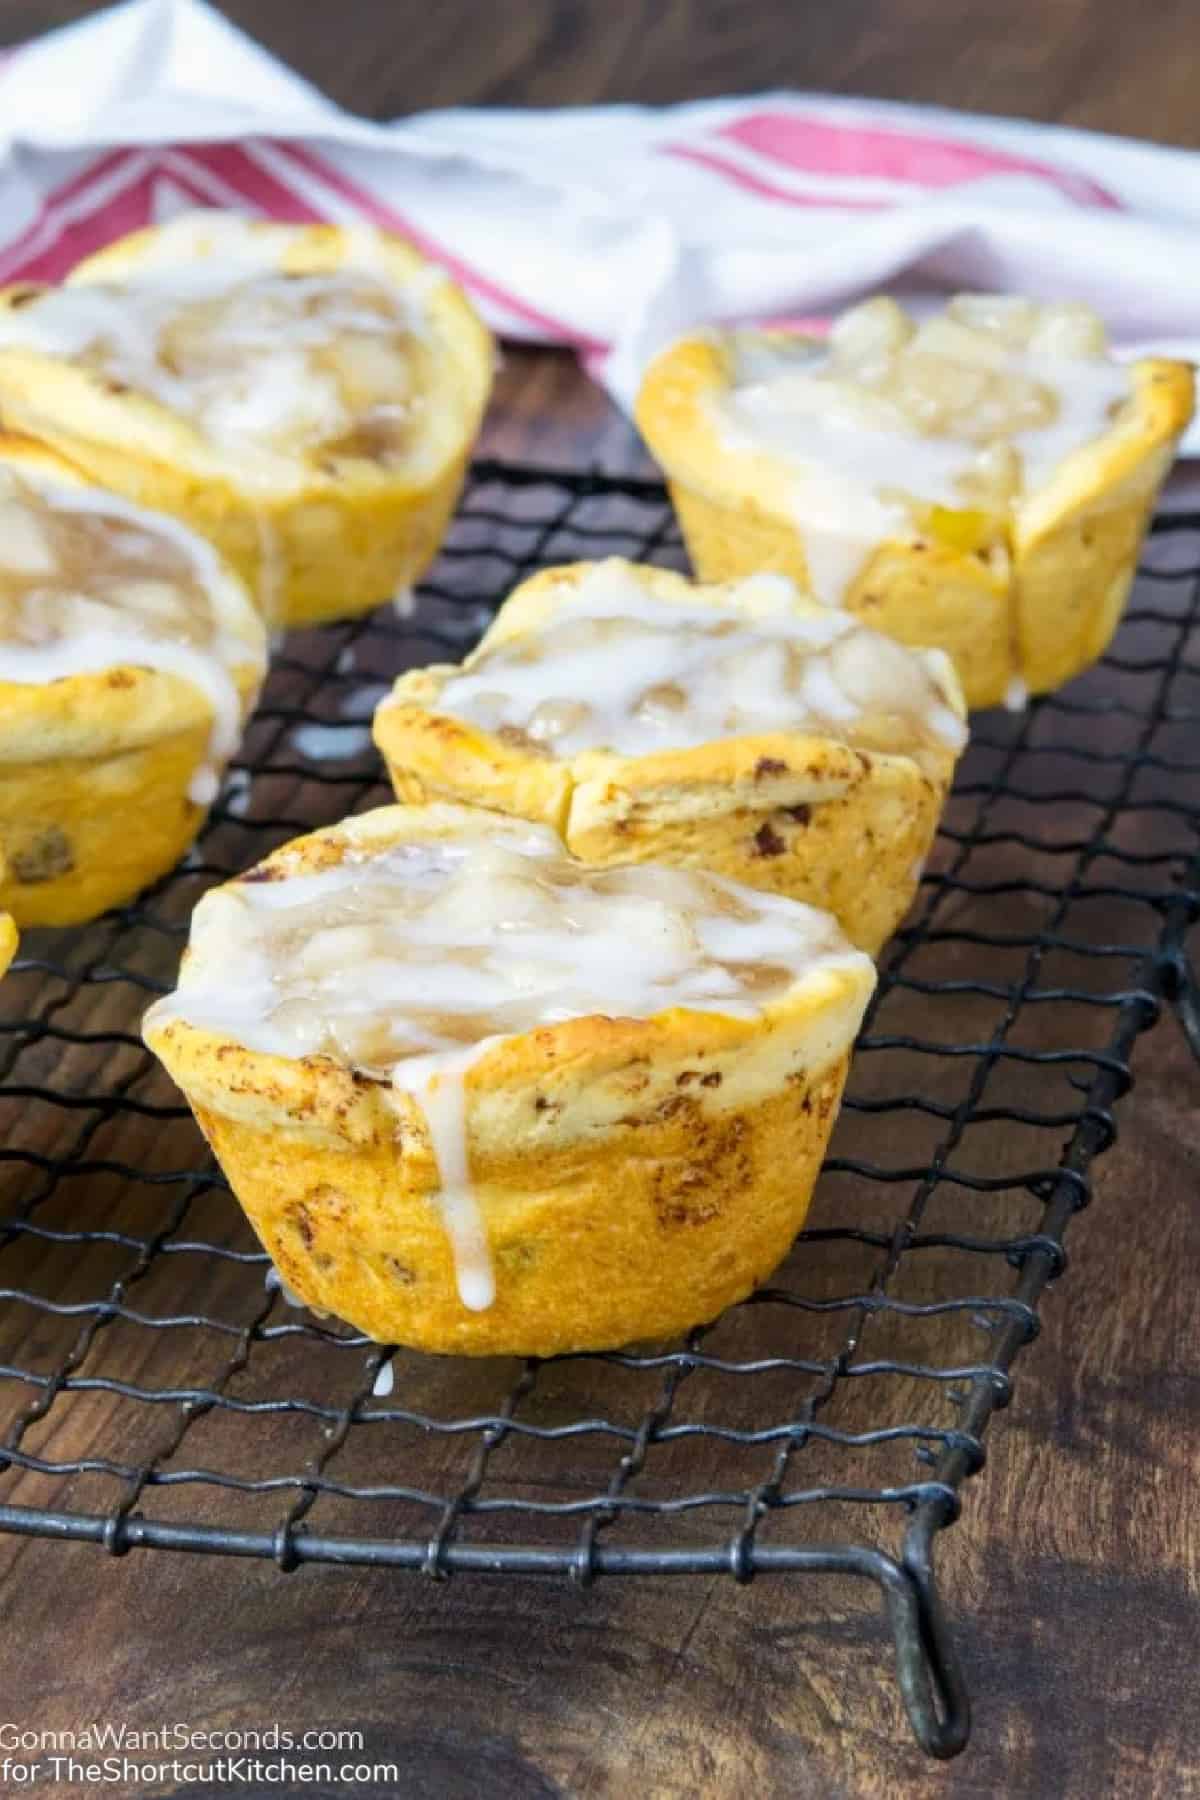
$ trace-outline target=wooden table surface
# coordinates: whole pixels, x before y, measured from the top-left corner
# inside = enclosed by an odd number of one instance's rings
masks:
[[[432,1796],[885,1796],[1200,1795],[1200,1705],[1194,1665],[1200,1630],[1200,1335],[1193,1296],[1200,1249],[1200,1078],[1171,1016],[1137,1048],[1137,1094],[1122,1107],[1120,1143],[1097,1164],[1095,1204],[1072,1231],[1070,1272],[1044,1302],[1042,1336],[1019,1364],[1015,1405],[992,1426],[987,1471],[968,1491],[964,1521],[939,1543],[940,1572],[977,1718],[971,1747],[955,1764],[932,1766],[913,1747],[897,1701],[885,1632],[873,1612],[786,1580],[602,1583],[586,1594],[551,1581],[457,1579],[445,1586],[360,1570],[311,1569],[284,1580],[269,1564],[139,1553],[112,1562],[90,1547],[0,1539],[0,1719],[46,1728],[117,1715],[140,1727],[175,1718],[199,1725],[361,1726],[370,1758],[399,1760],[402,1783],[320,1791]],[[472,0],[339,0],[336,6],[240,0],[223,8],[342,102],[378,117],[436,104],[665,100],[774,85],[910,98],[1136,133],[1183,145],[1200,142],[1194,78],[1195,8],[1179,0],[1131,13],[1111,0],[849,0],[830,7],[714,0],[531,0],[489,7]],[[485,448],[641,466],[633,435],[561,355],[509,357]],[[4,0],[0,40],[13,41],[93,9],[68,0]],[[194,1785],[162,1790],[196,1797],[253,1790]]]

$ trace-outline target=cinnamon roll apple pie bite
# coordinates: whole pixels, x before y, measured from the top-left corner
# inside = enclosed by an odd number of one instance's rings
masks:
[[[519,586],[463,666],[432,666],[403,674],[376,713],[374,733],[401,801],[452,800],[551,825],[576,857],[596,866],[648,862],[701,868],[832,911],[853,943],[875,953],[910,904],[965,737],[963,702],[952,667],[940,651],[913,651],[884,637],[851,614],[818,605],[779,575],[701,587],[672,572],[615,560],[548,570]]]
[[[643,866],[598,870],[570,857],[550,830],[463,807],[384,808],[298,840],[198,903],[177,991],[150,1008],[144,1036],[183,1090],[262,1242],[291,1292],[382,1341],[467,1354],[553,1354],[672,1333],[709,1318],[768,1277],[799,1231],[841,1094],[851,1046],[875,979],[872,967],[827,913],[699,871]]]
[[[651,363],[637,402],[638,423],[668,478],[692,561],[701,578],[712,581],[773,569],[909,645],[940,646],[952,656],[970,706],[985,706],[1054,688],[1097,659],[1110,641],[1122,611],[1150,511],[1193,407],[1190,365],[1156,358],[1121,366],[1109,356],[1100,319],[1081,304],[1042,305],[1014,296],[964,295],[918,325],[892,300],[880,296],[843,313],[825,341],[792,330],[715,330],[683,339]]]
[[[176,515],[209,539],[248,583],[272,625],[310,624],[365,610],[413,581],[433,557],[453,508],[491,386],[492,340],[459,289],[406,242],[366,228],[264,223],[208,211],[127,237],[77,266],[60,288],[23,285],[0,292],[0,417],[69,456],[89,477],[126,498]]]
[[[129,899],[172,866],[189,847],[213,799],[262,680],[266,652],[264,627],[243,585],[206,542],[177,522],[103,492],[44,446],[0,438],[0,907],[23,926],[77,924]]]

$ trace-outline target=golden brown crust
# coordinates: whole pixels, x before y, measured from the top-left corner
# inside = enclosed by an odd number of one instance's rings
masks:
[[[553,826],[573,853],[593,865],[652,860],[703,868],[831,910],[855,945],[876,953],[907,911],[934,836],[957,757],[952,749],[914,745],[908,753],[861,749],[829,737],[775,732],[631,758],[597,750],[562,759],[545,756],[438,712],[438,694],[453,669],[437,666],[405,673],[375,717],[375,736],[398,798],[411,804],[433,799],[475,804]],[[589,567],[582,564],[542,572],[513,591],[484,640],[481,650],[537,628]],[[665,603],[728,604],[724,590],[697,586],[668,571],[633,565],[633,572],[647,594]],[[951,668],[938,658],[937,671],[952,709],[963,711]],[[797,611],[823,611],[798,596]]]
[[[469,1354],[548,1354],[667,1334],[712,1316],[770,1274],[800,1227],[842,1089],[849,1049],[873,982],[865,958],[847,958],[814,969],[756,1020],[671,1009],[648,1019],[582,1017],[500,1041],[472,1067],[466,1085],[471,1174],[490,1244],[497,1291],[494,1306],[472,1313],[459,1299],[449,1245],[436,1204],[436,1164],[417,1102],[324,1057],[296,1060],[266,1055],[178,1020],[150,1026],[146,1039],[184,1090],[252,1222],[287,1283],[300,1297],[384,1341]],[[257,880],[324,866],[350,843],[382,846],[398,838],[454,832],[456,808],[394,808],[358,818],[287,846],[254,873]]]
[[[392,280],[423,288],[430,336],[422,367],[428,387],[417,450],[405,465],[394,468],[351,454],[310,459],[299,480],[284,486],[252,481],[241,459],[210,444],[191,423],[151,396],[135,393],[67,359],[17,346],[0,346],[0,412],[8,424],[42,440],[79,465],[92,480],[135,502],[179,517],[214,544],[247,583],[275,624],[309,625],[368,609],[417,579],[435,554],[454,507],[491,385],[492,340],[461,291],[449,279],[433,281],[430,263],[402,239],[379,234],[379,253]],[[260,223],[249,228],[276,245],[280,267],[304,274],[336,270],[351,253],[355,235],[334,225],[290,227]],[[154,252],[160,234],[154,227],[121,240],[73,269],[67,285],[118,280]],[[29,294],[28,284],[0,292],[0,314]]]
[[[1026,500],[1011,519],[931,507],[921,541],[883,543],[853,582],[844,605],[871,624],[910,645],[938,645],[953,658],[970,708],[1000,704],[1018,677],[1034,692],[1048,691],[1081,670],[1105,649],[1120,616],[1147,516],[1193,408],[1193,376],[1187,364],[1151,358],[1133,365],[1134,405],[1129,416],[1067,459],[1044,490]],[[719,337],[682,339],[650,364],[635,410],[645,440],[667,473],[692,561],[701,579],[719,581],[771,569],[809,585],[803,537],[793,520],[788,468],[769,452],[729,448],[722,441],[708,403],[731,385],[730,354]]]
[[[7,911],[0,910],[0,977],[6,972],[12,961],[18,946],[18,934],[15,922]],[[0,888],[4,885],[6,865],[2,846],[0,846]]]
[[[1158,358],[1134,364],[1136,408],[1102,439],[1081,449],[1063,465],[1054,484],[1020,508],[1014,527],[1014,627],[1023,677],[1032,692],[1050,691],[1102,655],[1117,628],[1136,569],[1137,558],[1153,505],[1173,460],[1178,439],[1192,414],[1193,376],[1190,366]]]
[[[196,1116],[285,1283],[306,1303],[345,1319],[374,1338],[429,1351],[476,1355],[550,1355],[672,1335],[712,1318],[763,1282],[786,1254],[802,1224],[847,1069],[844,1060],[750,1109],[717,1118],[688,1092],[674,1116],[630,1102],[629,1124],[586,1151],[479,1159],[478,1189],[485,1202],[498,1299],[484,1312],[469,1312],[458,1302],[447,1240],[431,1195],[419,1186],[417,1157],[407,1158],[413,1181],[398,1182],[396,1148],[386,1141],[351,1156],[199,1109]]]
[[[0,977],[6,972],[14,957],[18,946],[18,932],[11,915],[5,912],[0,912]]]

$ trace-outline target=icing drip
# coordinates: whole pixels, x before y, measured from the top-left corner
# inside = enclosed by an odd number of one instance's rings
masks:
[[[400,1104],[415,1103],[424,1118],[438,1173],[438,1201],[464,1305],[481,1310],[495,1294],[484,1212],[470,1180],[469,1103],[472,1071],[510,1036],[586,1016],[646,1018],[672,1006],[752,1018],[814,968],[862,963],[829,914],[701,872],[647,865],[603,870],[576,865],[549,830],[434,806],[420,814],[428,829],[453,831],[368,849],[350,839],[337,865],[272,881],[237,881],[202,898],[193,916],[190,950],[176,990],[147,1013],[148,1029],[177,1018],[233,1038],[251,1049],[294,1058],[321,1054],[387,1083]]]
[[[306,1305],[289,1287],[275,1265],[271,1264],[268,1268],[264,1280],[264,1285],[268,1292],[278,1291],[286,1304],[299,1309]]]
[[[348,760],[368,749],[371,743],[371,732],[368,726],[332,724],[306,722],[295,727],[291,734],[291,743],[298,753],[310,762],[339,761]]]
[[[383,683],[365,683],[345,696],[338,709],[346,723],[303,722],[292,729],[289,740],[297,752],[311,762],[348,761],[371,747],[371,725],[356,723],[370,718],[376,706],[389,690]]]
[[[885,541],[921,535],[921,508],[939,507],[997,517],[1046,485],[1066,457],[1104,432],[1131,391],[1129,372],[1106,357],[1101,322],[1083,307],[1047,306],[995,296],[961,296],[918,328],[891,300],[875,300],[841,315],[826,346],[776,333],[730,333],[733,384],[711,403],[712,419],[728,447],[739,452],[766,451],[785,462],[792,474],[792,508],[803,537],[811,588],[825,603],[840,604],[873,550]]]
[[[338,709],[341,716],[348,720],[370,719],[376,708],[389,691],[388,684],[383,682],[366,682],[350,691],[341,702]]]
[[[220,789],[220,777],[216,769],[208,764],[199,767],[190,778],[187,792],[189,800],[194,804],[205,809],[211,806]]]
[[[245,817],[251,804],[253,779],[249,770],[244,768],[235,768],[227,771],[225,782],[224,808],[226,812],[234,817]]]
[[[485,644],[438,691],[436,709],[491,731],[520,732],[533,748],[565,756],[597,748],[634,756],[758,733],[811,731],[881,748],[928,740],[961,748],[966,732],[920,652],[910,651],[839,611],[800,612],[792,584],[780,576],[761,576],[735,585],[722,597],[655,598],[630,564],[612,560],[593,565],[577,583],[564,581],[542,626]]]
[[[487,1310],[495,1299],[495,1284],[483,1215],[471,1186],[467,1142],[465,1076],[496,1039],[486,1040],[456,1052],[411,1058],[396,1065],[391,1074],[394,1089],[411,1094],[421,1107],[431,1137],[440,1185],[438,1205],[452,1249],[460,1298],[468,1310]]]
[[[145,668],[182,678],[204,695],[212,710],[212,722],[206,759],[192,774],[188,792],[193,804],[207,808],[217,796],[221,771],[239,743],[243,710],[235,673],[239,667],[265,668],[265,648],[260,628],[241,607],[232,621],[229,581],[209,546],[173,519],[143,510],[97,489],[59,485],[22,470],[19,475],[0,463],[0,680],[37,685],[122,667]]]

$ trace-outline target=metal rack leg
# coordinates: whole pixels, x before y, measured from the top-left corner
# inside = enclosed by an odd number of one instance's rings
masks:
[[[908,1533],[901,1565],[884,1558],[888,1567],[880,1573],[895,1645],[898,1681],[910,1725],[923,1751],[944,1761],[961,1753],[969,1738],[971,1722],[970,1699],[954,1651],[936,1587],[932,1561],[932,1537],[938,1526],[924,1510]]]

